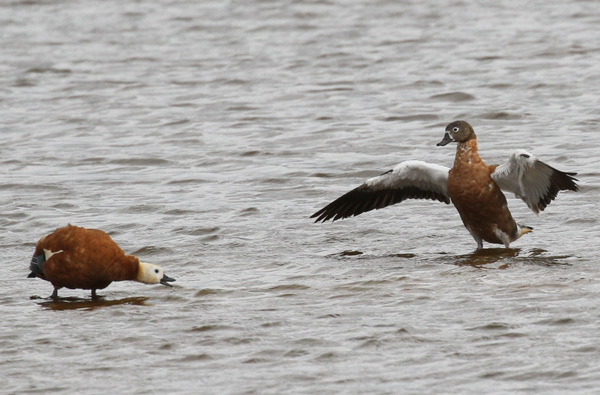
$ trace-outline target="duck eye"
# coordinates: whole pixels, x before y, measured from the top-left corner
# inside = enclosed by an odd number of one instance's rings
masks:
[[[159,272],[159,270],[157,269],[155,269],[155,273],[158,274]]]
[[[452,132],[456,132],[455,133],[459,131],[459,128],[458,127],[454,127],[452,130],[454,131]]]

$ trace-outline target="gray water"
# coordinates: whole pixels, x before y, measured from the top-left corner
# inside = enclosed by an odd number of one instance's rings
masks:
[[[434,393],[595,393],[600,385],[600,321],[599,238],[600,9],[595,1],[198,1],[157,0],[149,1],[6,0],[0,3],[0,226],[1,393],[183,393],[224,394],[341,393],[413,394]],[[490,164],[504,161],[515,148],[526,149],[560,170],[579,172],[581,191],[563,193],[538,217],[512,196],[507,199],[517,221],[536,229],[504,250],[490,244],[480,254],[453,207],[430,201],[413,201],[332,224],[312,224],[309,215],[366,179],[411,158],[452,166],[454,147],[436,147],[447,122],[464,118],[476,128],[482,157]],[[177,281],[174,289],[128,282],[116,283],[99,292],[103,299],[91,302],[88,291],[61,289],[59,303],[51,301],[52,284],[26,277],[34,245],[41,236],[67,223],[106,230],[126,252],[162,266]]]

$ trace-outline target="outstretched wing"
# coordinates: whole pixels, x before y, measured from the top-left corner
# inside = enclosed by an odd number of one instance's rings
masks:
[[[573,177],[578,173],[560,171],[542,162],[526,151],[522,150],[517,150],[509,157],[508,161],[501,165],[497,166],[491,176],[501,189],[505,191],[514,193],[514,195],[524,201],[531,210],[537,214],[545,209],[550,202],[555,199],[559,191],[567,190],[578,191],[578,185],[574,182],[579,180]]]
[[[375,209],[380,209],[390,205],[398,203],[406,199],[429,199],[436,200],[450,204],[450,199],[447,190],[449,168],[442,166],[414,160],[400,163],[391,170],[379,176],[368,179],[365,183],[340,197],[312,215],[311,218],[316,218],[315,222],[330,220],[334,221],[339,219],[357,215]]]

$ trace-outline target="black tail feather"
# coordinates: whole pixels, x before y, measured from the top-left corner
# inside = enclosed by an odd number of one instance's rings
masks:
[[[31,272],[28,276],[28,278],[32,278],[39,277],[43,279],[45,279],[45,277],[43,271],[43,264],[45,261],[45,255],[42,251],[42,254],[36,255],[34,254],[31,260],[30,264],[30,268]]]

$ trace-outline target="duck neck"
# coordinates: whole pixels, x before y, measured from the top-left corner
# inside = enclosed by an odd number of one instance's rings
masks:
[[[119,260],[118,264],[112,266],[112,275],[113,281],[117,281],[136,280],[138,275],[139,265],[139,261],[137,257],[130,255],[128,255]]]
[[[482,161],[478,154],[477,138],[474,136],[463,142],[459,142],[457,146],[456,154],[455,159],[455,164],[470,164]]]

